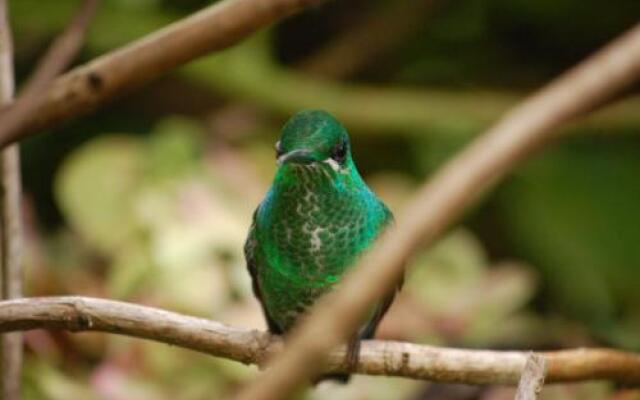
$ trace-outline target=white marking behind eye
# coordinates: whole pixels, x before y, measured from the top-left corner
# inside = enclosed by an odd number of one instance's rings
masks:
[[[340,165],[337,161],[330,157],[324,160],[323,161],[323,162],[329,165],[334,171],[339,172],[343,172],[341,169]]]

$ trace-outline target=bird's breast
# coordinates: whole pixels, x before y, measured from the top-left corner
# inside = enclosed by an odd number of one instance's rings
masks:
[[[351,193],[332,190],[316,191],[303,186],[297,190],[284,191],[267,199],[264,204],[264,237],[259,241],[264,244],[269,263],[281,278],[289,281],[293,285],[318,287],[333,284],[355,260],[359,254],[371,244],[380,229],[381,219],[377,207],[377,199],[370,199],[358,192]]]

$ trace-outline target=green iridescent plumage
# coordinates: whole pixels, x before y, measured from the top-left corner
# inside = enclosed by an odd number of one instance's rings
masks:
[[[342,125],[326,112],[310,110],[297,113],[285,124],[280,141],[276,145],[279,167],[272,185],[265,198],[257,208],[245,247],[245,253],[255,293],[262,305],[270,330],[274,333],[283,333],[290,329],[298,317],[321,295],[331,288],[392,220],[392,216],[387,208],[366,185],[360,176],[351,156],[348,134]],[[392,295],[384,299],[360,331],[359,338],[370,338],[391,301]]]

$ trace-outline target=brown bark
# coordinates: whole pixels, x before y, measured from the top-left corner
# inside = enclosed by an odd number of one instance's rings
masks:
[[[20,199],[21,194],[19,145],[11,145],[0,150],[0,205],[2,209],[0,219],[0,298],[5,299],[15,298],[21,296],[21,257],[22,249]],[[16,400],[20,399],[20,383],[22,363],[22,335],[18,333],[2,335],[0,343],[1,356],[0,361],[1,378],[0,383],[0,391],[3,399]],[[0,106],[11,104],[14,94],[13,47],[6,0],[0,0]]]
[[[263,364],[265,360],[282,349],[280,338],[261,331],[235,328],[210,320],[180,314],[151,307],[116,301],[84,297],[45,297],[41,298],[25,298],[0,302],[0,332],[9,332],[42,329],[66,330],[75,332],[98,331],[152,340],[248,364]],[[363,342],[359,362],[354,370],[347,370],[344,347],[328,352],[327,372],[352,372],[373,375],[385,375],[452,383],[517,385],[531,352],[508,351],[470,350],[438,347],[391,341],[370,340]],[[578,349],[536,354],[543,356],[548,366],[547,382],[566,382],[599,379],[604,379],[627,384],[640,385],[640,355],[607,349]]]
[[[530,353],[527,358],[525,366],[518,385],[515,400],[537,400],[541,392],[544,382],[546,374],[546,361],[544,357],[538,354]]]
[[[191,16],[168,26],[113,52],[109,53],[73,70],[54,81],[53,85],[39,97],[34,109],[29,116],[13,124],[0,123],[0,146],[17,140],[29,134],[55,125],[93,109],[117,95],[130,91],[187,62],[212,51],[229,47],[258,29],[309,6],[320,4],[324,0],[222,0]],[[0,113],[0,120],[11,112],[12,106]]]

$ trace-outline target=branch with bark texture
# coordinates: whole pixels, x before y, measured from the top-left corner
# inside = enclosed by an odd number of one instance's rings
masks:
[[[82,115],[106,103],[113,98],[134,90],[170,71],[210,52],[227,48],[260,28],[309,6],[321,4],[324,0],[223,0],[188,17],[74,69],[56,80],[50,88],[40,94],[37,105],[21,126],[0,124],[0,145],[12,142]],[[475,93],[473,103],[464,95],[451,92],[410,92],[397,89],[384,91],[384,97],[391,97],[388,101],[384,100],[379,89],[354,87],[354,90],[337,85],[313,85],[293,79],[295,85],[283,93],[279,89],[275,100],[272,86],[263,82],[273,81],[274,76],[260,77],[259,87],[252,87],[252,100],[278,112],[288,114],[303,107],[326,108],[332,111],[349,126],[377,130],[388,128],[396,132],[424,132],[425,128],[442,127],[447,120],[463,122],[463,126],[484,126],[518,100],[519,96],[502,93]],[[599,127],[627,126],[637,120],[635,111],[639,102],[637,98],[621,102],[615,106],[588,118],[587,124]],[[312,104],[292,94],[314,93]],[[14,107],[0,110],[0,120],[6,120],[7,114],[15,111]],[[240,82],[235,82],[235,91],[245,91],[245,86],[240,87]],[[452,124],[450,128],[460,130],[460,125]],[[216,72],[206,71],[208,76]]]
[[[0,302],[0,333],[36,329],[66,330],[75,332],[98,331],[152,340],[248,364],[263,364],[267,358],[281,350],[282,344],[280,338],[258,330],[234,328],[211,320],[184,315],[151,307],[116,301],[85,297],[45,297],[41,298],[25,298]],[[517,385],[528,358],[531,352],[507,351],[470,350],[437,347],[390,341],[369,340],[363,342],[359,362],[353,371],[346,368],[344,347],[330,352],[325,370],[332,372],[352,372],[373,375],[385,375],[452,383]],[[546,381],[551,382],[563,382],[604,379],[626,384],[640,385],[640,355],[607,349],[579,349],[541,353],[548,367]]]
[[[21,194],[22,196],[19,145],[13,144],[1,150],[0,157],[0,169],[1,173],[0,184],[0,202],[2,210],[2,216],[0,220],[1,238],[1,299],[8,299],[19,298],[22,294],[22,250],[23,246]],[[21,334],[17,333],[2,335],[1,345],[2,358],[0,370],[2,374],[1,390],[3,399],[10,400],[18,400],[20,396],[20,388],[23,353],[23,339]]]
[[[213,51],[229,47],[258,29],[307,7],[319,4],[325,0],[223,0],[113,52],[109,53],[73,70],[59,78],[41,97],[30,119],[19,127],[0,126],[0,145],[5,145],[36,131],[44,129],[89,111],[117,95],[130,91],[189,61]],[[5,112],[12,112],[10,107],[0,114],[0,120]]]
[[[40,112],[39,108],[43,102],[42,93],[46,92],[52,81],[66,69],[82,46],[90,22],[97,9],[99,0],[84,0],[64,31],[58,36],[42,58],[26,85],[20,96],[10,107],[11,112],[1,112],[0,117],[1,121],[0,132],[12,132],[19,131],[30,124],[36,114]]]
[[[1,209],[0,220],[0,298],[7,299],[20,297],[22,289],[22,279],[21,258],[22,250],[21,191],[19,145],[12,145],[0,150],[0,205]],[[17,333],[3,335],[0,339],[0,392],[3,399],[10,400],[17,400],[20,396],[20,380],[22,364],[22,335]],[[0,106],[5,106],[13,101],[15,86],[13,63],[13,47],[11,31],[9,21],[7,0],[0,0]]]
[[[367,252],[342,282],[339,289],[320,300],[311,313],[296,329],[282,353],[275,358],[264,374],[237,395],[237,399],[263,400],[287,397],[320,371],[329,350],[346,339],[356,330],[361,318],[382,294],[391,291],[403,272],[405,262],[417,248],[431,243],[462,214],[465,208],[521,161],[557,136],[556,129],[601,106],[640,78],[640,24],[579,65],[555,80],[508,113],[483,135],[479,137],[436,173],[434,177],[422,186],[397,220],[397,225],[386,233],[371,251]]]
[[[544,357],[538,354],[531,353],[527,356],[527,360],[519,382],[516,395],[515,400],[537,400],[542,390],[546,374],[546,361]]]

